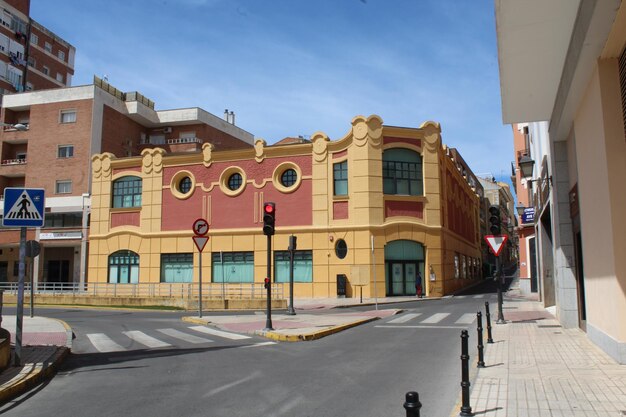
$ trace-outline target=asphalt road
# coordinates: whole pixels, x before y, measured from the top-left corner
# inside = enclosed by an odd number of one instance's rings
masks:
[[[68,416],[229,416],[278,416],[377,417],[406,415],[403,406],[405,392],[412,390],[419,392],[423,416],[449,416],[460,397],[460,331],[465,328],[470,329],[470,352],[473,369],[475,365],[476,332],[472,317],[489,300],[494,313],[496,302],[495,293],[482,294],[479,288],[471,295],[403,305],[404,313],[357,327],[316,341],[293,343],[269,343],[260,337],[236,340],[196,333],[180,320],[181,312],[138,312],[65,309],[41,309],[38,314],[64,319],[74,329],[76,336],[73,352],[57,375],[52,380],[0,409],[1,415],[22,417],[59,415]],[[104,334],[124,350],[101,353],[87,335]],[[149,348],[134,342],[125,332],[138,332],[170,345],[163,347]],[[176,339],[181,333],[191,333],[210,341]],[[395,305],[380,308],[399,308]]]

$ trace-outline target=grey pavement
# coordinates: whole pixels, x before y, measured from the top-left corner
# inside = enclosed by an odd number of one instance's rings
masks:
[[[493,324],[493,344],[485,344],[485,368],[478,369],[471,391],[470,404],[474,413],[484,417],[585,416],[626,416],[626,366],[619,364],[588,340],[584,332],[578,328],[564,329],[551,313],[542,307],[541,303],[521,297],[514,283],[504,302],[504,316],[506,324]],[[472,354],[472,366],[476,366],[475,348]],[[458,416],[458,408],[453,414]]]
[[[581,329],[564,329],[549,311],[538,302],[521,296],[515,282],[505,297],[504,316],[508,323],[499,325],[493,324],[493,344],[487,344],[485,331],[485,368],[476,369],[476,348],[470,350],[473,372],[470,404],[474,413],[485,417],[496,416],[522,417],[545,416],[624,416],[626,408],[626,366],[620,365],[590,342]],[[398,309],[377,309],[376,304],[381,305],[400,302],[416,301],[415,297],[361,299],[357,298],[295,300],[296,315],[273,314],[273,330],[265,331],[266,314],[250,314],[198,317],[189,316],[184,319],[232,331],[256,333],[271,339],[285,341],[303,341],[325,336],[366,322],[398,313]],[[0,402],[5,402],[31,388],[52,374],[68,353],[71,345],[71,329],[60,320],[37,317],[33,319],[24,317],[24,331],[23,366],[9,368],[0,374]],[[13,333],[15,325],[15,316],[4,316],[2,326]],[[340,308],[355,305],[370,306],[364,311],[344,310]],[[470,346],[475,346],[475,336],[471,333]],[[459,415],[460,402],[452,415]],[[429,298],[418,302],[429,302]]]

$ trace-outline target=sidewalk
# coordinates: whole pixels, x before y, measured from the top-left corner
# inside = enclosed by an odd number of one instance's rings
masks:
[[[2,327],[11,332],[11,365],[0,374],[0,403],[4,403],[22,394],[35,386],[53,374],[71,349],[72,334],[71,329],[65,323],[58,320],[42,317],[24,317],[22,339],[22,366],[13,366],[16,320],[16,316],[6,315],[2,317]]]
[[[530,301],[520,296],[514,287],[505,298],[503,313],[507,324],[493,324],[493,344],[485,344],[485,358],[486,368],[479,369],[471,388],[470,404],[474,414],[487,417],[494,416],[520,417],[549,416],[555,417],[566,416],[626,416],[626,366],[620,365],[589,341],[583,331],[577,328],[563,329],[559,322],[536,301]],[[475,334],[470,334],[470,346],[471,366],[476,370],[476,361]],[[453,415],[458,415],[458,408]]]

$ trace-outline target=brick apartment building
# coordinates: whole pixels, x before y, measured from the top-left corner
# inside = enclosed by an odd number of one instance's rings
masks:
[[[122,157],[138,156],[146,148],[158,146],[172,153],[200,150],[202,145],[210,142],[216,150],[252,148],[253,136],[234,125],[234,114],[228,113],[229,122],[198,108],[156,111],[154,103],[137,92],[122,92],[96,77],[93,85],[26,92],[4,96],[0,121],[8,126],[0,131],[0,196],[5,187],[45,188],[46,204],[45,227],[28,230],[28,238],[40,241],[43,251],[34,261],[35,281],[47,283],[84,283],[87,264],[87,238],[91,189],[90,163],[93,154],[109,152]],[[0,232],[0,282],[15,281],[17,277],[19,230],[2,228]],[[28,129],[15,129],[17,123],[23,124]]]
[[[70,44],[34,20],[30,16],[30,0],[0,0],[0,96],[17,92],[46,89],[70,86],[74,72],[74,66],[75,48]]]

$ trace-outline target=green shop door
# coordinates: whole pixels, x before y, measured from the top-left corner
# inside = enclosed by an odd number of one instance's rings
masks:
[[[424,270],[424,250],[423,245],[417,242],[405,240],[398,240],[388,243],[385,247],[385,259],[386,293],[387,296],[412,296],[416,295],[416,281],[418,272],[423,278]]]

